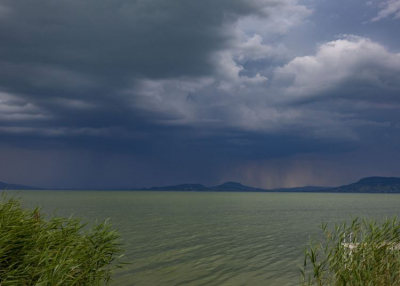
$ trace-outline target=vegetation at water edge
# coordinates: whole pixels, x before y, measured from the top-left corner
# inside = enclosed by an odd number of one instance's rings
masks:
[[[317,239],[312,240],[309,247],[305,252],[304,266],[301,270],[302,274],[302,281],[303,285],[335,285],[339,286],[366,285],[382,286],[395,285],[400,285],[400,225],[396,218],[388,219],[381,222],[357,218],[350,223],[343,223],[335,226],[332,230],[328,228],[327,224],[322,224],[323,238],[319,240]]]
[[[32,210],[26,210],[21,208],[19,200],[13,198],[9,199],[3,195],[0,202],[0,286],[11,285],[107,285],[111,279],[111,271],[121,267],[121,247],[118,241],[119,235],[116,231],[111,229],[111,225],[106,221],[88,228],[77,218],[66,218],[54,217],[48,218],[40,212],[39,208]]]

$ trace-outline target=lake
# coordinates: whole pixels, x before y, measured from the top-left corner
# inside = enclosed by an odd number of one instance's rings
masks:
[[[24,191],[18,193],[25,207],[43,206],[43,211],[52,214],[56,210],[58,215],[83,217],[88,223],[109,218],[122,235],[126,255],[125,260],[133,264],[115,275],[113,285],[147,285],[152,286],[173,285],[298,285],[300,276],[299,267],[302,263],[303,253],[310,236],[319,235],[321,222],[333,223],[348,220],[353,216],[363,216],[378,219],[400,215],[400,195],[392,194],[269,193],[148,192],[107,191]]]

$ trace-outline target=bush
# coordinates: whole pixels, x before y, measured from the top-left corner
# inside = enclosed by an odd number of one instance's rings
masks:
[[[119,236],[116,232],[110,229],[110,224],[106,221],[100,224],[94,225],[91,229],[84,231],[85,226],[80,219],[54,217],[47,219],[40,213],[40,209],[30,210],[21,209],[19,201],[15,199],[7,199],[3,195],[0,205],[0,285],[99,285],[108,284],[111,278],[111,271],[121,266],[119,261],[121,250],[117,240]]]
[[[391,219],[387,219],[381,223],[374,221],[356,218],[350,224],[344,223],[335,226],[334,230],[329,230],[326,224],[321,225],[324,234],[324,238],[322,242],[316,241],[312,241],[309,248],[305,252],[304,266],[301,271],[303,285],[371,285],[375,286],[384,285],[400,285],[400,226],[396,218]]]

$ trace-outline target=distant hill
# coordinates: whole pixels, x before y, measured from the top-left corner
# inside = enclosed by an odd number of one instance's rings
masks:
[[[331,187],[309,186],[290,188],[264,189],[260,188],[256,188],[244,185],[238,182],[226,182],[220,185],[208,187],[201,184],[183,184],[168,186],[136,189],[134,190],[155,191],[176,191],[209,192],[324,192],[347,193],[400,193],[400,178],[396,177],[368,177],[362,179],[355,183],[338,187]],[[36,187],[0,182],[0,190],[39,190],[44,188],[36,188]]]
[[[201,184],[183,184],[170,186],[158,187],[154,187],[142,190],[153,191],[195,191],[218,192],[317,192],[322,190],[331,189],[326,187],[309,186],[293,188],[284,188],[268,190],[266,189],[250,187],[237,182],[226,182],[220,185],[209,187],[207,187]]]
[[[154,187],[147,189],[143,190],[156,191],[203,191],[214,192],[212,191],[221,192],[225,192],[223,191],[230,192],[253,192],[268,191],[263,189],[255,188],[243,185],[237,182],[226,182],[220,185],[209,187],[207,187],[201,184],[183,184],[170,186],[158,187]]]
[[[38,188],[30,186],[20,185],[16,184],[12,184],[1,182],[0,183],[0,190],[35,190],[44,189],[42,188]]]
[[[144,189],[144,190],[155,191],[210,191],[210,189],[200,184],[181,184],[179,185],[170,186],[158,187],[153,187],[148,189]]]
[[[362,179],[355,183],[334,188],[325,190],[329,192],[352,193],[400,193],[400,178],[396,177],[368,177]]]
[[[211,187],[209,188],[213,191],[215,191],[240,192],[264,192],[268,191],[264,189],[251,187],[240,184],[242,183],[234,182],[226,182],[220,185]]]
[[[368,177],[362,179],[355,183],[338,187],[331,187],[309,186],[290,188],[265,189],[246,186],[237,182],[226,182],[220,185],[209,187],[199,184],[184,184],[172,186],[160,187],[155,187],[143,190],[158,191],[195,191],[218,192],[327,192],[350,193],[400,193],[400,178],[394,177]]]

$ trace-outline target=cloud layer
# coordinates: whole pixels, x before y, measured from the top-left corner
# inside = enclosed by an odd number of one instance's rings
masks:
[[[379,12],[377,16],[371,19],[372,22],[377,22],[385,18],[391,17],[391,18],[395,19],[399,19],[400,17],[400,1],[398,0],[389,0],[380,4],[380,6],[381,10]]]
[[[238,0],[201,1],[165,0],[129,1],[83,0],[55,1],[47,0],[0,0],[0,122],[1,154],[12,153],[16,161],[32,165],[43,159],[43,171],[52,169],[53,178],[47,181],[41,176],[32,176],[24,169],[25,182],[47,186],[68,185],[75,187],[112,185],[118,180],[120,186],[134,186],[193,181],[216,183],[231,176],[255,179],[254,183],[263,186],[273,186],[260,178],[263,173],[272,173],[270,163],[280,159],[293,172],[289,158],[355,152],[361,149],[378,148],[382,136],[397,143],[400,124],[400,58],[398,50],[368,36],[346,35],[338,36],[333,28],[328,40],[313,35],[323,9],[312,1]],[[397,18],[397,1],[387,1],[369,26],[387,17]],[[291,179],[276,180],[274,187],[296,183]],[[83,167],[79,172],[65,171],[75,163]],[[2,167],[8,178],[15,178],[14,172],[6,169],[6,165]],[[128,171],[120,173],[110,170],[117,165]],[[252,172],[260,175],[250,176],[243,166]],[[158,170],[158,179],[154,179],[153,170]],[[360,17],[360,28],[367,29]]]

